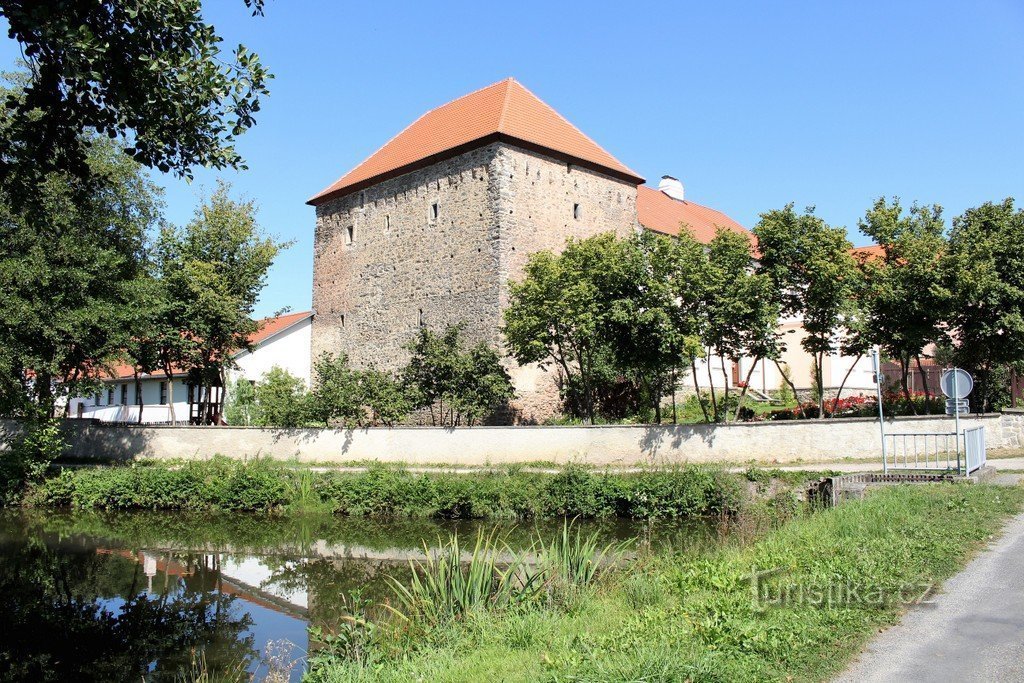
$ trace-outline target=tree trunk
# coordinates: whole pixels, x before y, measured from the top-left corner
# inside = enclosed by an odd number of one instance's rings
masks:
[[[580,364],[580,375],[584,393],[584,403],[589,424],[595,424],[595,410],[591,380],[591,370],[584,361],[584,354],[577,352],[577,356]]]
[[[806,413],[804,409],[803,404],[800,400],[794,382],[788,377],[786,375],[781,366],[781,362],[777,359],[773,361],[779,371],[780,375],[790,388],[798,405],[798,409],[801,416],[806,418]]]
[[[134,398],[138,408],[137,424],[142,425],[143,409],[143,405],[140,374],[138,369],[134,367],[133,374],[135,395]]]
[[[982,398],[980,408],[980,413],[984,414],[987,410],[989,402],[989,396],[988,396],[990,381],[990,365],[986,365],[982,377]]]
[[[825,396],[823,366],[824,352],[819,352],[816,361],[815,373],[818,390],[818,419],[824,419],[824,394]]]
[[[728,405],[729,391],[729,372],[726,368],[726,359],[724,355],[722,358],[722,373],[724,380],[724,392],[722,413],[724,417],[723,422],[729,422],[729,409]]]
[[[704,422],[708,423],[711,421],[705,405],[700,394],[698,378],[696,366],[696,357],[691,355],[690,359],[691,365],[691,372],[693,379],[696,396],[704,418]]]
[[[854,368],[863,356],[861,352],[855,359],[846,372],[840,385],[834,400],[832,413],[830,417],[835,417],[836,408],[846,383]]]
[[[926,398],[925,409],[924,413],[929,414],[931,411],[931,402],[932,398],[925,371],[922,366],[920,356],[919,354],[915,354],[915,359],[918,370],[921,376],[922,387]]]
[[[917,412],[916,407],[913,402],[908,383],[909,367],[909,355],[900,355],[901,377],[901,383],[904,396],[912,413],[916,416]]]
[[[709,381],[709,388],[711,399],[713,419],[715,423],[719,422],[719,408],[717,402],[717,396],[713,384],[713,377],[711,369],[711,355],[710,348],[708,348],[706,358],[706,368]]]
[[[222,365],[218,371],[218,376],[220,385],[218,395],[218,400],[215,418],[217,426],[218,425],[222,424],[224,411],[224,407],[226,403],[227,393],[227,385],[225,371]]]
[[[52,379],[50,374],[45,372],[40,372],[36,374],[34,387],[39,410],[49,418],[54,418],[55,405],[53,400],[52,383]]]
[[[671,384],[672,406],[672,424],[677,424],[677,402],[676,398],[677,388],[677,368],[673,365],[671,373]]]
[[[660,381],[650,383],[652,393],[654,394],[654,401],[655,423],[660,425],[662,420],[661,405],[661,401],[663,386]]]
[[[734,417],[734,421],[738,421],[739,414],[749,387],[750,379],[757,364],[761,359],[757,358],[753,360],[744,380],[744,385],[741,389],[741,393],[738,402]]]
[[[174,409],[173,390],[173,371],[165,366],[164,370],[167,383],[167,397],[170,421],[171,426],[176,425],[176,417]]]

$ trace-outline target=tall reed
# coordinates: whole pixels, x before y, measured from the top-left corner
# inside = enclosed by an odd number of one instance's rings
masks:
[[[535,544],[538,554],[538,566],[548,582],[559,582],[572,586],[585,586],[591,584],[603,570],[612,565],[625,548],[627,543],[611,543],[599,549],[599,534],[595,532],[584,536],[575,520],[564,520],[561,532],[547,542],[539,532]]]
[[[485,535],[480,529],[467,558],[463,560],[466,550],[457,534],[453,535],[449,542],[436,549],[430,549],[424,544],[425,558],[422,562],[410,561],[413,572],[411,582],[407,585],[390,578],[396,597],[396,613],[408,619],[421,618],[433,623],[460,617],[473,610],[502,608],[527,601],[539,594],[541,576],[535,572],[523,571],[523,561],[494,530]],[[499,556],[504,551],[509,557],[509,562],[499,562]]]

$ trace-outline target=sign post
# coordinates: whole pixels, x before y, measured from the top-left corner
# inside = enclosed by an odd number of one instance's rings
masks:
[[[955,425],[955,442],[958,466],[959,472],[961,461],[960,440],[961,436],[960,421],[960,414],[969,412],[967,397],[973,389],[973,379],[970,374],[958,367],[944,371],[940,379],[940,387],[943,394],[947,397],[946,406],[946,414],[954,415]]]
[[[871,354],[876,392],[880,431],[883,462],[883,473],[887,473],[888,469],[887,460],[887,451],[883,409],[881,380],[882,381],[878,347],[871,349]]]

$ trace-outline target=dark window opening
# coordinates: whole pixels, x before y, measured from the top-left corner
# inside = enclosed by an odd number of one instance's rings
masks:
[[[340,325],[343,329],[345,326],[346,321],[345,317],[345,314],[340,314]]]
[[[160,382],[159,403],[161,405],[167,405],[167,383],[165,380],[164,382]]]
[[[128,401],[128,384],[126,383],[121,385],[120,400],[121,405],[127,405]]]
[[[582,210],[580,204],[574,202],[573,207],[573,219],[579,220],[582,214]]]
[[[438,203],[433,203],[431,206],[431,213],[430,211],[431,220],[436,220],[439,215],[439,208]]]
[[[135,386],[135,402],[138,406],[142,404],[142,389],[141,384]]]
[[[108,387],[107,394],[107,401],[108,405],[114,405],[114,399],[115,391],[113,386]]]
[[[420,328],[424,327],[424,317],[423,310],[419,308],[418,315],[418,325]]]
[[[346,230],[346,234],[345,239],[346,245],[352,245],[354,242],[354,226],[348,226]]]
[[[384,224],[385,231],[390,231],[391,226],[390,215],[386,215],[385,218],[385,226]]]

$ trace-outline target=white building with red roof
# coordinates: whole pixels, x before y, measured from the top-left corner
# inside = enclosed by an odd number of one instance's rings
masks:
[[[137,423],[141,404],[142,423],[158,424],[171,422],[172,398],[174,420],[180,423],[187,422],[203,399],[198,388],[189,384],[184,370],[174,373],[172,387],[163,372],[140,375],[138,384],[141,394],[137,393],[134,369],[129,365],[114,366],[103,380],[100,390],[93,396],[70,398],[69,417],[95,419],[105,422]],[[276,366],[303,380],[309,386],[311,374],[310,346],[313,311],[304,311],[259,320],[259,328],[250,338],[253,350],[241,350],[233,356],[234,367],[227,372],[229,383],[240,377],[256,382]]]

